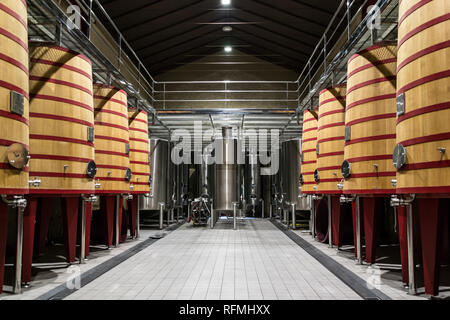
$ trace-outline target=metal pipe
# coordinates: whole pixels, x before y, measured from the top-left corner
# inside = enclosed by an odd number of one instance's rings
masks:
[[[215,215],[215,211],[213,207],[213,202],[211,199],[211,211],[210,224],[210,228],[212,229],[214,228],[215,220],[214,222]]]
[[[415,272],[414,249],[414,237],[413,214],[413,209],[411,204],[407,206],[407,232],[408,254],[408,274],[409,278],[408,293],[411,295],[416,295],[417,293],[415,278]]]
[[[164,211],[165,203],[159,203],[160,210],[159,223],[159,229],[162,230],[164,226]]]
[[[362,264],[362,253],[361,234],[361,219],[360,202],[360,198],[358,195],[355,200],[356,202],[356,245],[355,245],[357,252],[357,264]]]
[[[115,247],[117,247],[119,246],[120,238],[120,215],[120,205],[121,195],[117,195],[116,197],[115,216],[115,233],[116,231],[115,238]]]
[[[270,205],[269,209],[270,207],[269,212],[269,218],[272,219],[273,215],[273,205],[274,204],[270,203]]]
[[[237,203],[235,202],[233,202],[233,229],[236,230],[237,228]]]
[[[265,203],[264,199],[260,199],[262,206],[262,219],[266,218],[265,217]]]
[[[2,201],[10,207],[17,209],[17,223],[16,246],[15,273],[15,278],[13,286],[13,294],[20,294],[22,290],[22,266],[23,244],[23,227],[24,211],[27,205],[27,200],[21,196],[15,196],[13,200],[8,200],[6,195],[1,195]]]
[[[331,205],[332,205],[331,195],[329,195],[328,198],[328,233],[329,247],[332,248],[333,246],[333,241],[332,220],[332,209]]]
[[[294,203],[291,204],[292,210],[292,229],[295,230],[296,230],[296,204]]]
[[[93,195],[88,196],[82,195],[81,198],[82,198],[81,219],[81,229],[80,250],[80,264],[85,264],[86,256],[85,258],[86,240],[86,205],[89,201],[91,203],[97,201],[98,197]]]

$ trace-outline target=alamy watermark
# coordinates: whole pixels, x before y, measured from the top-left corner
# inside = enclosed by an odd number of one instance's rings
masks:
[[[66,12],[68,15],[67,26],[70,30],[77,29],[81,29],[81,10],[79,6],[75,5],[71,5],[67,8]]]
[[[380,8],[376,5],[372,5],[367,8],[368,21],[367,22],[367,27],[370,31],[375,29],[377,30],[381,29],[381,12]]]
[[[277,173],[279,169],[280,130],[252,129],[248,129],[241,132],[241,138],[236,140],[236,145],[230,145],[231,142],[226,139],[214,139],[214,131],[211,129],[203,130],[201,121],[194,122],[194,138],[189,130],[179,129],[173,131],[171,137],[171,142],[176,143],[171,153],[171,159],[173,163],[177,165],[184,164],[200,164],[205,163],[209,165],[216,164],[245,164],[246,160],[246,149],[252,159],[257,158],[262,167],[261,175],[273,175]],[[204,148],[203,141],[211,141],[211,143]]]

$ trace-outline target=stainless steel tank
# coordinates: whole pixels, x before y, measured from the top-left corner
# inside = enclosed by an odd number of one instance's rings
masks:
[[[216,163],[215,168],[215,179],[214,202],[214,206],[215,210],[224,211],[233,211],[233,202],[239,202],[240,200],[241,187],[240,178],[240,166],[238,163],[238,146],[237,139],[232,138],[232,128],[228,127],[224,127],[222,130],[222,138],[216,140],[216,162],[222,157],[222,163]]]
[[[301,170],[301,139],[294,139],[282,143],[281,154],[281,162],[280,188],[286,203],[290,205],[295,203],[297,210],[310,210],[310,203],[308,199],[301,196],[301,186],[300,182]]]
[[[167,203],[167,190],[168,158],[168,141],[157,139],[149,139],[149,152],[150,170],[151,174],[150,177],[151,181],[150,196],[146,197],[142,196],[140,203],[140,210],[159,210],[159,203]]]
[[[251,209],[256,210],[256,208],[259,204],[262,196],[261,190],[261,167],[259,162],[257,153],[249,153],[246,158],[246,161],[244,169],[244,188],[245,202],[247,209]]]

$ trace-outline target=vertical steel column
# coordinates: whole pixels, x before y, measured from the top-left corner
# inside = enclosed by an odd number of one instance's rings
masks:
[[[262,219],[266,218],[265,217],[265,204],[264,199],[261,199],[262,207]]]
[[[355,200],[356,202],[356,244],[355,244],[357,252],[357,262],[358,264],[362,264],[362,247],[361,240],[362,242],[361,235],[361,216],[360,197],[358,196],[357,195]]]
[[[120,238],[120,205],[121,195],[117,195],[116,197],[115,214],[115,247],[117,247],[119,246]]]
[[[15,273],[15,279],[13,287],[13,292],[16,294],[20,294],[22,290],[21,286],[22,280],[22,263],[23,241],[23,229],[24,211],[26,206],[20,205],[17,208],[17,243],[16,250]]]
[[[82,200],[81,207],[82,205],[81,212],[81,229],[80,250],[80,264],[85,264],[85,259],[86,235],[86,203],[87,203],[86,199],[82,194]]]
[[[233,202],[233,229],[236,230],[237,228],[237,216],[236,218],[237,212],[237,203]]]
[[[210,224],[210,228],[212,229],[214,228],[215,220],[214,222],[215,216],[215,212],[213,206],[213,201],[211,201],[211,213]]]
[[[273,205],[274,204],[270,203],[269,216],[271,220],[273,216]]]
[[[295,230],[296,230],[296,204],[294,203],[291,204],[292,210],[292,229]]]
[[[165,204],[163,203],[159,203],[160,210],[159,223],[159,229],[162,230],[164,226],[164,210]]]
[[[413,207],[410,203],[407,207],[407,232],[408,254],[408,274],[409,278],[408,293],[411,295],[416,295],[417,293],[415,278],[415,271],[414,248],[414,236],[413,213]]]
[[[331,195],[329,195],[328,198],[328,233],[329,247],[332,248],[333,246],[333,241],[332,222],[332,204]]]

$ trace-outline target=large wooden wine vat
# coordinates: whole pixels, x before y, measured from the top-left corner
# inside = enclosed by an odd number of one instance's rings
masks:
[[[137,194],[145,194],[150,192],[150,187],[149,180],[150,176],[149,153],[148,115],[147,112],[132,108],[128,108],[129,122],[130,148],[130,166],[132,173],[132,178],[131,183],[133,187],[132,193]]]
[[[397,145],[394,155],[394,161],[399,170],[397,174],[397,193],[450,193],[450,76],[450,2],[446,0],[420,1],[405,0],[400,3],[399,11],[397,83],[398,116],[397,123]]]
[[[396,193],[392,181],[396,174],[395,170],[392,166],[392,151],[395,147],[396,105],[396,53],[397,49],[396,43],[380,43],[372,46],[352,56],[348,63],[346,108],[345,117],[345,160],[342,166],[342,173],[345,179],[343,192],[349,194],[385,194]]]
[[[344,139],[345,129],[344,114],[345,108],[346,84],[325,89],[321,91],[319,99],[318,137],[317,142],[317,169],[315,173],[315,180],[317,183],[317,193],[324,194],[338,194],[343,192],[337,188],[339,183],[342,179],[341,170],[341,166],[344,159]]]
[[[96,171],[94,160],[94,138],[93,133],[94,121],[92,85],[92,68],[89,59],[79,53],[57,46],[38,45],[30,48],[30,150],[32,158],[30,162],[30,176],[41,180],[41,187],[31,187],[30,192],[36,194],[81,194],[94,192],[94,178]]]
[[[94,84],[95,127],[95,159],[98,169],[96,180],[101,186],[95,192],[106,194],[113,194],[130,193],[131,172],[129,154],[130,150],[127,100],[127,96],[125,92],[117,88],[99,84]]]
[[[314,173],[317,168],[317,156],[316,152],[317,136],[317,128],[318,122],[316,118],[318,110],[314,107],[313,111],[309,110],[304,110],[303,121],[302,150],[301,152],[302,156],[301,161],[302,159],[301,172],[302,176],[301,187],[301,192],[308,194],[315,193],[314,187],[316,183],[314,179]]]
[[[11,0],[5,0],[0,3],[0,117],[1,124],[0,129],[0,194],[24,194],[28,192],[28,169],[27,165],[28,159],[29,137],[29,93],[28,70],[29,61],[28,50],[27,10],[25,1]]]

